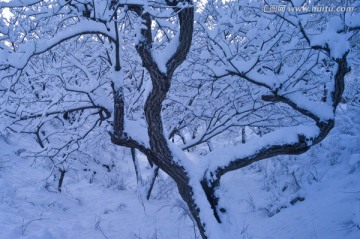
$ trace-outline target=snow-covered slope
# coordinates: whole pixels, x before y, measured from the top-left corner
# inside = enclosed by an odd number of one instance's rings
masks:
[[[22,158],[16,155],[17,148],[2,141],[0,143],[0,239],[26,238],[31,239],[55,239],[92,238],[178,238],[185,239],[194,237],[193,223],[183,215],[182,203],[175,200],[154,200],[147,202],[138,197],[131,184],[121,179],[112,179],[99,177],[95,183],[90,183],[82,172],[84,167],[65,176],[62,194],[48,187],[46,188],[50,170],[44,166],[44,163]],[[124,170],[123,175],[116,174],[119,177],[134,176],[128,180],[135,179],[134,175],[128,175]],[[108,183],[105,188],[103,182]]]
[[[131,168],[131,163],[125,161],[116,165],[118,171],[109,182],[106,169],[94,175],[90,184],[88,174],[80,164],[72,165],[75,169],[65,177],[63,192],[59,193],[47,186],[50,169],[45,162],[20,157],[20,146],[2,136],[0,143],[0,238],[8,239],[23,238],[59,239],[72,238],[118,238],[169,239],[176,238],[189,239],[198,237],[198,233],[194,228],[193,223],[187,214],[186,206],[179,198],[173,185],[168,179],[164,178],[157,182],[154,198],[149,201],[143,200],[137,195],[134,173]],[[222,191],[225,195],[220,203],[226,207],[231,223],[237,231],[236,238],[271,239],[315,239],[360,238],[360,153],[359,120],[355,117],[357,109],[345,109],[338,111],[337,126],[325,141],[304,155],[279,157],[263,161],[226,176],[222,182]]]

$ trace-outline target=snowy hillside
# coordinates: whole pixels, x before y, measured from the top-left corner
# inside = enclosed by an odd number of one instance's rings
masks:
[[[251,239],[360,239],[360,232],[360,0],[333,1],[325,0],[248,0],[0,0],[0,239],[74,239]]]
[[[88,171],[84,171],[84,165],[78,164],[65,178],[62,194],[46,186],[50,171],[45,162],[40,162],[18,156],[22,149],[16,142],[6,141],[3,136],[1,140],[0,183],[0,238],[8,239],[23,238],[35,239],[108,238],[125,238],[162,239],[177,238],[186,239],[197,238],[198,234],[184,204],[179,198],[174,185],[168,178],[163,178],[155,184],[155,191],[150,202],[140,198],[136,192],[135,174],[132,169],[129,155],[116,165],[115,172],[101,171],[101,166],[90,184]],[[353,108],[340,111],[336,127],[328,139],[305,155],[273,158],[256,164],[226,176],[221,191],[225,196],[222,203],[228,206],[228,211],[236,221],[229,222],[236,227],[235,238],[272,239],[303,239],[318,238],[335,239],[339,238],[356,239],[360,237],[360,154],[359,119],[354,117],[358,109]]]

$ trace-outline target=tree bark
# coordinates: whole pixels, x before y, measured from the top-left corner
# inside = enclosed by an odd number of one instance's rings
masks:
[[[62,188],[62,186],[64,178],[66,171],[67,170],[59,169],[60,175],[60,177],[58,183],[58,190],[61,194]]]
[[[137,51],[141,58],[143,65],[149,73],[152,84],[152,89],[147,98],[144,106],[145,118],[148,126],[149,148],[144,147],[131,139],[126,137],[113,137],[113,142],[136,148],[146,154],[157,166],[171,177],[176,183],[180,194],[182,198],[187,204],[193,218],[196,222],[202,238],[207,239],[207,227],[200,217],[200,210],[209,210],[206,208],[200,208],[200,204],[198,204],[194,195],[195,191],[193,187],[200,186],[213,212],[214,217],[218,223],[222,223],[221,214],[227,211],[223,208],[219,208],[219,198],[216,192],[220,185],[221,176],[229,172],[241,168],[257,161],[279,155],[304,153],[314,145],[322,141],[334,126],[334,120],[330,119],[323,121],[316,115],[309,111],[300,107],[285,96],[277,95],[275,91],[273,96],[263,96],[264,100],[285,103],[300,113],[309,118],[314,120],[319,128],[319,133],[317,137],[313,139],[306,139],[304,135],[299,135],[298,141],[284,145],[271,145],[260,149],[251,155],[231,161],[228,165],[221,166],[210,172],[206,171],[199,185],[192,185],[187,170],[174,158],[176,157],[171,150],[168,144],[169,143],[165,136],[161,114],[162,108],[162,104],[170,88],[172,76],[177,67],[184,61],[190,48],[192,38],[194,18],[194,11],[193,7],[186,7],[182,9],[178,9],[178,14],[180,25],[179,45],[175,53],[171,56],[166,64],[166,72],[162,72],[154,59],[152,55],[152,46],[153,40],[151,30],[151,26],[152,16],[141,7],[135,7],[130,8],[134,11],[142,18],[144,27],[141,28],[142,39],[136,46]],[[341,59],[337,59],[338,67],[338,71],[335,77],[334,91],[332,94],[334,111],[335,111],[344,89],[344,76],[349,70],[347,65],[346,55]],[[239,73],[232,73],[252,82],[256,84],[256,80],[251,79],[247,76]],[[167,4],[175,6],[180,2],[175,1]],[[121,116],[116,118],[121,121]],[[311,146],[307,143],[311,141]],[[259,87],[265,87],[260,84]]]

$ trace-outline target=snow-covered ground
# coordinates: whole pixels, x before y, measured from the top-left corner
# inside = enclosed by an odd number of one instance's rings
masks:
[[[187,218],[182,217],[182,212],[175,201],[157,200],[145,201],[138,197],[135,190],[129,189],[123,191],[124,183],[120,180],[109,187],[105,187],[100,183],[91,183],[85,178],[79,180],[81,176],[74,173],[64,179],[64,184],[62,193],[45,189],[46,182],[49,175],[49,170],[30,160],[14,155],[14,148],[1,140],[0,183],[0,238],[8,239],[23,238],[63,239],[68,238],[149,238],[192,238],[193,232],[193,223]]]
[[[0,140],[0,238],[9,239],[24,238],[55,239],[76,238],[173,239],[190,239],[198,237],[198,233],[187,213],[185,204],[180,200],[172,183],[164,177],[156,183],[154,197],[149,201],[141,199],[136,192],[135,174],[132,170],[130,159],[116,166],[125,165],[108,179],[106,168],[95,173],[85,171],[86,167],[79,164],[65,176],[62,194],[58,192],[48,185],[50,170],[47,163],[19,156],[21,146],[3,137]],[[360,151],[359,120],[347,114],[348,110],[340,111],[337,126],[326,140],[304,155],[296,156],[285,156],[263,161],[228,175],[222,181],[221,191],[224,195],[220,204],[225,206],[232,225],[238,231],[237,238],[270,239],[336,239],[340,238],[355,239],[360,238]],[[90,184],[90,174],[93,179]]]

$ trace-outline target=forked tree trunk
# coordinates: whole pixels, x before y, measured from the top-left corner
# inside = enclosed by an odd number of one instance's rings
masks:
[[[246,166],[257,161],[279,155],[304,153],[314,145],[322,141],[334,126],[334,120],[330,119],[324,122],[316,115],[302,108],[289,99],[284,96],[274,94],[270,97],[266,97],[262,100],[272,100],[286,104],[290,107],[307,117],[315,121],[319,129],[319,133],[317,137],[310,139],[306,139],[304,135],[299,135],[298,141],[287,144],[271,145],[260,149],[252,154],[245,157],[233,160],[228,165],[220,166],[213,171],[206,173],[196,189],[192,188],[190,181],[189,174],[183,166],[175,159],[176,155],[170,150],[167,139],[165,138],[163,124],[161,114],[162,104],[170,88],[172,76],[176,68],[184,61],[189,50],[192,38],[194,18],[194,9],[191,7],[187,7],[178,11],[180,26],[179,44],[177,50],[171,57],[166,64],[167,72],[162,72],[153,57],[151,48],[153,41],[151,30],[151,23],[152,19],[151,15],[140,6],[134,6],[129,8],[135,12],[142,18],[144,27],[141,28],[142,40],[136,46],[137,51],[141,58],[144,66],[148,71],[151,78],[152,85],[152,89],[147,97],[144,109],[148,129],[149,143],[149,148],[121,133],[124,128],[119,125],[120,122],[114,122],[114,135],[111,135],[113,143],[124,146],[136,148],[146,155],[156,165],[167,174],[176,182],[180,195],[187,205],[203,239],[208,239],[207,230],[210,225],[206,225],[200,215],[206,215],[210,215],[207,211],[203,214],[201,210],[209,210],[210,205],[214,219],[218,224],[222,223],[221,214],[227,211],[223,208],[219,208],[219,199],[216,190],[219,188],[221,176],[229,172]],[[335,77],[334,91],[332,93],[334,112],[340,100],[344,89],[344,76],[349,71],[346,59],[347,53],[343,58],[337,60],[338,67],[338,71]],[[115,120],[123,121],[124,113],[124,109],[116,109],[122,105],[115,102]],[[201,205],[196,201],[199,195],[194,195],[195,192],[204,194],[208,204],[204,206],[202,201]],[[168,5],[176,6],[179,2],[174,1],[167,1]],[[114,98],[117,99],[121,100],[120,96]],[[256,80],[251,80],[251,82],[256,82]],[[307,144],[311,141],[312,145]]]
[[[158,75],[157,79],[152,79],[153,85],[153,89],[149,95],[145,105],[145,114],[148,126],[148,131],[150,142],[150,146],[153,153],[155,154],[154,163],[171,177],[176,183],[180,194],[182,198],[187,204],[192,215],[197,224],[202,238],[206,239],[205,228],[201,221],[199,214],[199,208],[194,199],[194,191],[190,185],[190,180],[184,168],[175,162],[177,162],[173,159],[174,155],[169,148],[167,140],[164,136],[163,124],[162,122],[161,113],[162,103],[170,87],[169,80],[163,75],[157,74],[160,72],[154,72],[150,75]]]

